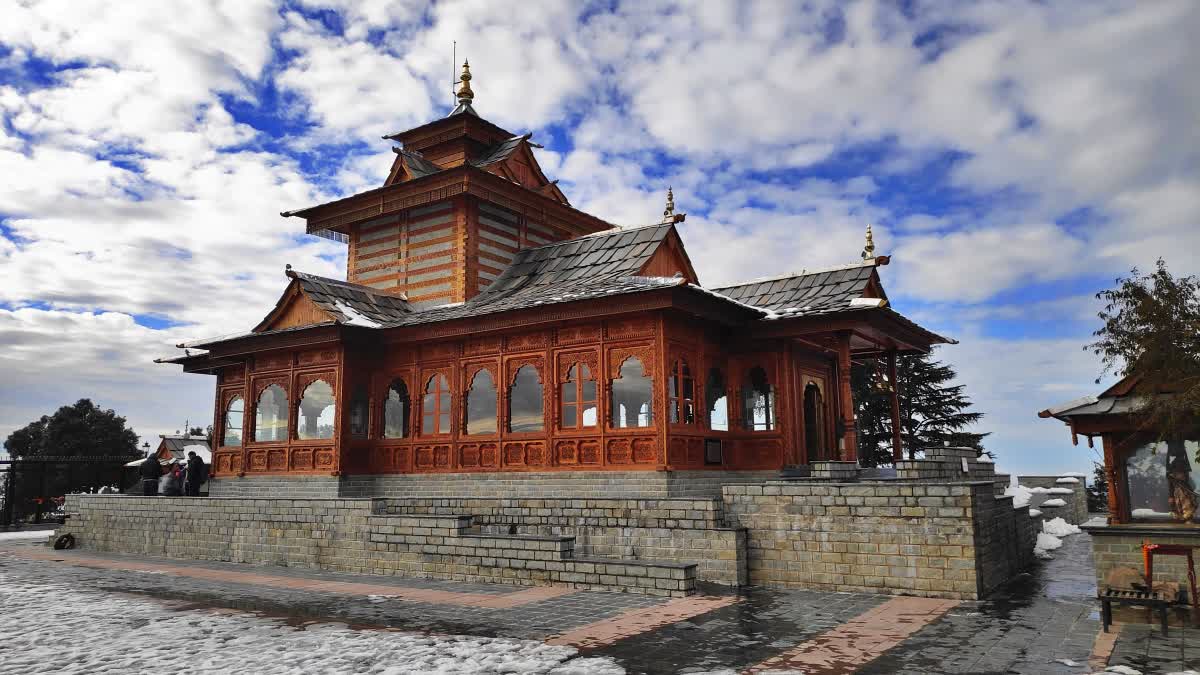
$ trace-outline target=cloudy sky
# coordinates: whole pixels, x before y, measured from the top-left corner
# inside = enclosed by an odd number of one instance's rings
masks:
[[[1095,293],[1123,272],[1163,256],[1174,272],[1200,273],[1200,4],[1190,0],[1139,2],[651,2],[447,2],[316,0],[282,4],[247,0],[136,3],[0,1],[0,436],[84,395],[120,411],[144,438],[211,420],[213,381],[149,362],[182,340],[245,330],[263,317],[285,285],[284,264],[322,275],[344,277],[344,246],[303,235],[303,224],[277,213],[381,184],[392,156],[383,136],[449,112],[452,40],[472,64],[477,111],[509,130],[534,132],[543,166],[576,206],[622,225],[656,220],[669,184],[688,219],[682,233],[705,285],[856,260],[866,223],[873,223],[879,251],[894,256],[882,273],[894,306],[925,325],[962,341],[937,353],[955,366],[981,411],[1002,469],[1019,472],[1088,470],[1090,453],[1071,446],[1065,428],[1034,416],[1044,406],[1094,391],[1100,364],[1081,348],[1097,325]]]

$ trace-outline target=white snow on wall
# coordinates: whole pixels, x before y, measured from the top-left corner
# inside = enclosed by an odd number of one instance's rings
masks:
[[[1080,472],[1067,472],[1059,475],[1065,477],[1085,478],[1088,475]]]
[[[1043,507],[1062,507],[1066,505],[1066,503],[1063,499],[1057,498],[1045,500],[1042,504]]]
[[[1026,508],[1030,503],[1032,495],[1034,491],[1022,485],[1011,485],[1005,489],[1004,495],[1009,496],[1013,496],[1013,509]]]
[[[1029,516],[1032,517],[1038,517],[1042,516],[1042,511],[1038,509],[1030,509],[1029,512]]]
[[[1043,532],[1059,537],[1067,536],[1082,532],[1078,526],[1068,523],[1062,517],[1056,517],[1043,523]]]
[[[47,540],[52,531],[48,530],[34,530],[31,531],[0,532],[0,542],[7,541]]]
[[[1158,517],[1160,518],[1171,517],[1172,514],[1167,512],[1159,512],[1153,509],[1142,508],[1132,510],[1132,517],[1137,518],[1151,518]]]
[[[1065,476],[1058,478],[1055,482],[1058,484],[1075,484],[1079,483],[1079,478],[1071,476]]]
[[[1071,488],[1052,488],[1048,490],[1048,494],[1069,495],[1075,493]]]

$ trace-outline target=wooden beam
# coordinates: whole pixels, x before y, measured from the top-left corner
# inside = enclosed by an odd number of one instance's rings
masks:
[[[891,389],[890,399],[891,407],[891,418],[893,454],[893,461],[898,462],[903,460],[903,453],[900,420],[900,409],[897,374],[897,357],[895,351],[890,351],[887,357],[887,373]]]
[[[842,430],[840,457],[841,461],[857,461],[857,435],[853,396],[851,388],[850,375],[851,366],[850,349],[851,331],[841,331],[838,336],[838,383],[839,387]]]

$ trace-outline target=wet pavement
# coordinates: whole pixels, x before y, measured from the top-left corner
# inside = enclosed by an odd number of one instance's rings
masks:
[[[528,639],[580,648],[585,657],[609,657],[631,673],[768,672],[851,673],[1087,673],[1122,664],[1147,674],[1200,670],[1200,632],[1176,621],[1164,639],[1136,608],[1118,613],[1113,634],[1101,633],[1088,534],[1065,537],[1053,560],[1042,562],[983,602],[958,602],[859,594],[753,589],[673,600],[627,594],[336,574],[284,568],[146,558],[79,551],[54,551],[25,542],[0,542],[0,572],[12,583],[70,583],[93,591],[139,594],[185,602],[194,607],[223,607],[303,620],[323,620],[425,633]]]

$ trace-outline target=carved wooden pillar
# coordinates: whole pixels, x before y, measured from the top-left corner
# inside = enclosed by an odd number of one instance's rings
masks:
[[[897,373],[897,356],[895,350],[888,352],[887,365],[887,376],[890,384],[891,422],[893,453],[893,461],[898,462],[903,460],[903,454],[900,417],[900,410]]]
[[[839,333],[837,353],[842,433],[840,441],[840,461],[857,461],[857,439],[856,424],[850,374],[851,369],[850,346],[851,333],[847,331]]]
[[[1107,498],[1109,513],[1108,520],[1109,524],[1113,524],[1125,522],[1124,513],[1121,497],[1122,491],[1118,484],[1119,474],[1117,467],[1116,447],[1117,443],[1107,434],[1101,436],[1104,453],[1105,473],[1108,486]]]

